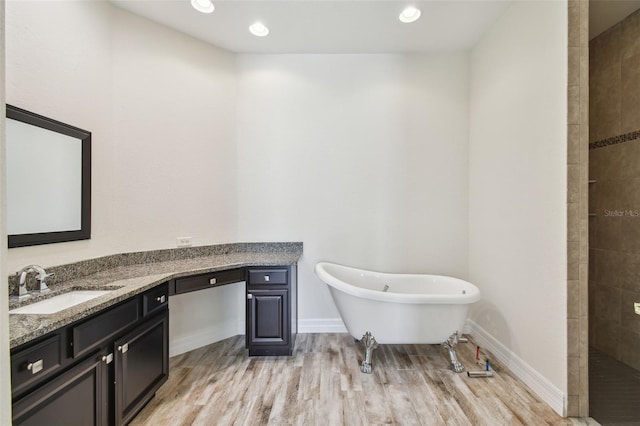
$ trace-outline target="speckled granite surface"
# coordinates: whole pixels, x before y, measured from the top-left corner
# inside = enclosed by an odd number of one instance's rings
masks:
[[[10,302],[10,309],[36,302],[72,290],[114,290],[110,293],[56,313],[47,315],[17,314],[9,314],[10,340],[10,348],[19,346],[56,329],[81,319],[164,282],[174,278],[248,266],[262,266],[291,265],[296,263],[302,254],[302,243],[238,243],[220,245],[119,254],[46,269],[56,274],[55,278],[47,281],[51,291],[44,295],[34,297],[22,303]],[[15,274],[9,277],[11,292],[17,284]]]

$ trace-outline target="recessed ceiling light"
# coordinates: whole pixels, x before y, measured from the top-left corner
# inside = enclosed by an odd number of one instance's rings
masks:
[[[204,13],[211,13],[214,11],[214,7],[213,3],[209,0],[191,0],[191,3],[194,8],[198,11]]]
[[[410,23],[416,21],[421,15],[421,11],[417,8],[413,6],[407,6],[402,12],[399,16],[400,21],[404,23]]]
[[[268,35],[269,34],[269,30],[265,25],[260,22],[256,22],[249,27],[250,32],[254,35],[259,37],[263,37]]]

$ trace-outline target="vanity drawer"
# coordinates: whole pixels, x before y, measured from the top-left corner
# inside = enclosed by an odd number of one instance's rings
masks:
[[[179,278],[175,280],[175,293],[178,294],[214,287],[221,285],[244,281],[245,280],[243,268],[198,275],[191,277]]]
[[[14,396],[19,394],[23,390],[27,388],[41,378],[56,370],[60,367],[62,362],[61,355],[61,334],[55,334],[42,341],[25,349],[20,350],[11,356],[11,371],[12,391]]]
[[[248,276],[248,285],[261,285],[265,284],[270,285],[288,285],[288,269],[280,269],[249,269]]]
[[[164,283],[148,291],[143,294],[143,317],[162,309],[168,305],[168,283]]]
[[[140,318],[139,299],[140,298],[136,297],[126,302],[77,325],[72,327],[73,357],[75,358],[89,351],[112,338],[118,333],[136,322]]]

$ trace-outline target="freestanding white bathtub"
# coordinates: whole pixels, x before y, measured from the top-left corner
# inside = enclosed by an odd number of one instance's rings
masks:
[[[461,332],[466,320],[469,305],[480,299],[480,290],[474,285],[460,279],[436,275],[390,274],[363,270],[331,263],[321,262],[315,266],[316,275],[329,286],[329,290],[348,331],[355,338],[360,340],[366,332],[370,332],[380,344],[441,344],[457,331]]]

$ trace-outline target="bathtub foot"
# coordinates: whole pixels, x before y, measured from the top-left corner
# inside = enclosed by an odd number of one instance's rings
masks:
[[[467,341],[463,338],[460,338],[457,331],[452,335],[450,336],[448,340],[443,343],[443,346],[448,350],[451,364],[451,368],[454,372],[459,373],[463,372],[466,369],[458,359],[457,355],[456,350],[458,343]]]
[[[363,373],[372,374],[372,360],[373,350],[377,348],[378,344],[377,342],[370,332],[366,332],[363,336],[361,340],[363,344],[365,349],[365,353],[364,358],[361,365],[361,370]]]

